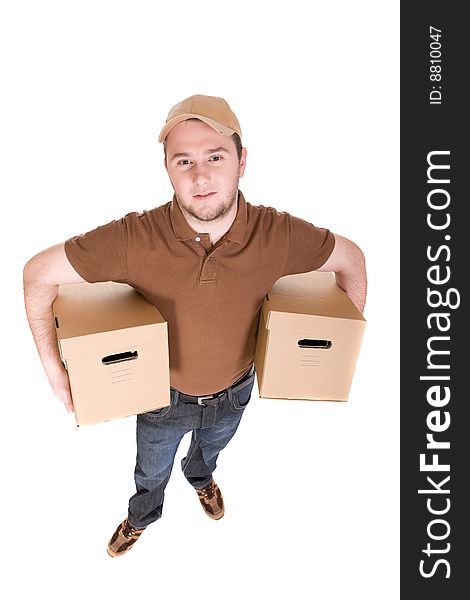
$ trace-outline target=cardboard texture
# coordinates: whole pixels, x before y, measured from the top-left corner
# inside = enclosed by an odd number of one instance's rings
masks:
[[[278,280],[265,298],[261,309],[255,358],[259,395],[266,398],[343,401],[347,400],[366,321],[343,290],[337,286],[333,273],[313,271],[305,273],[286,276]]]
[[[91,424],[158,409],[170,404],[169,366],[167,324],[158,310],[144,299],[142,295],[126,284],[108,282],[95,284],[85,283],[60,285],[53,309],[60,354],[68,372],[77,425]]]

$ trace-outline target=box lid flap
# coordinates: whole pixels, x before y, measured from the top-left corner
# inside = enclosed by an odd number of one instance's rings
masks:
[[[338,286],[332,273],[314,271],[312,272],[285,276],[276,282],[267,296],[263,308],[266,320],[266,327],[270,329],[280,327],[282,322],[289,320],[289,326],[298,326],[305,327],[309,319],[315,320],[319,317],[341,318],[365,322],[364,318],[343,290]]]
[[[165,322],[158,309],[146,301],[144,297],[130,286],[124,284],[112,282],[96,283],[91,284],[86,282],[82,283],[60,285],[57,296],[53,304],[53,310],[59,339],[63,339],[152,324]]]

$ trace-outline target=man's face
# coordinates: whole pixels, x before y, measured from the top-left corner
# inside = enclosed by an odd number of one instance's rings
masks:
[[[198,120],[180,122],[169,133],[166,140],[166,167],[179,204],[183,212],[202,222],[216,221],[226,215],[237,201],[238,182],[244,172],[246,159],[246,149],[242,148],[242,158],[238,160],[235,143],[230,137],[220,135],[207,124]]]

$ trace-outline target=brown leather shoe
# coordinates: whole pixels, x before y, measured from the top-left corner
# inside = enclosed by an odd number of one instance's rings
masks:
[[[121,556],[131,549],[134,544],[139,538],[144,529],[138,529],[131,526],[127,518],[118,526],[108,544],[107,552],[112,557]]]
[[[216,483],[212,480],[211,482],[202,488],[195,488],[202,506],[205,512],[211,519],[218,520],[224,516],[224,506],[222,494]]]

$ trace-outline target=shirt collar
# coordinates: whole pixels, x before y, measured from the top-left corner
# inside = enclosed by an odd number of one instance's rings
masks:
[[[193,230],[186,220],[181,210],[174,193],[170,208],[170,219],[176,238],[180,241],[185,241],[194,238],[198,232]],[[247,227],[247,206],[242,192],[238,189],[238,207],[236,216],[229,230],[225,235],[226,238],[237,243],[242,243]]]

